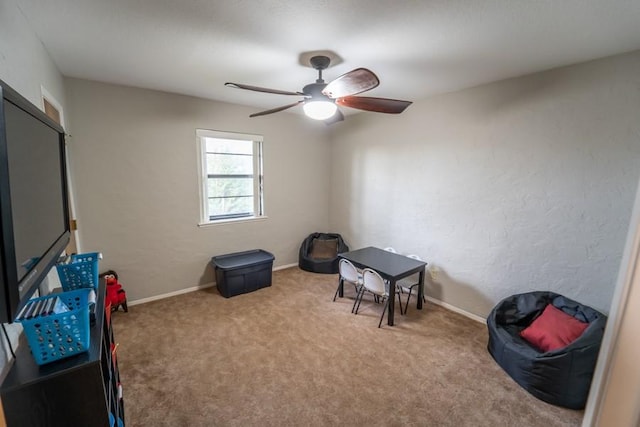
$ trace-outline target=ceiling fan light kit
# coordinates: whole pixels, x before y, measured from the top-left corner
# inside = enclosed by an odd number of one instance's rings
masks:
[[[322,77],[322,70],[328,68],[331,60],[325,56],[315,56],[310,59],[311,66],[318,71],[318,78],[315,83],[308,84],[299,92],[286,91],[228,82],[224,86],[241,89],[274,94],[302,96],[306,99],[280,107],[252,114],[249,117],[255,117],[270,114],[288,109],[303,103],[304,114],[315,120],[323,120],[328,125],[341,121],[345,118],[338,108],[338,105],[368,111],[392,114],[398,114],[404,111],[412,102],[392,99],[369,97],[358,97],[354,95],[373,89],[379,85],[379,80],[375,74],[366,68],[356,68],[326,84]]]
[[[317,120],[324,120],[328,119],[334,115],[337,110],[337,106],[334,102],[327,100],[315,100],[311,99],[306,101],[303,106],[304,111],[306,116],[312,119]]]

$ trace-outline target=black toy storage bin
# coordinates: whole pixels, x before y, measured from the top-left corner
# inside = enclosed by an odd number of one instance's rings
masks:
[[[240,294],[252,292],[261,288],[271,286],[274,257],[270,252],[259,249],[241,252],[228,254],[212,257],[211,262],[215,270],[216,282],[217,288],[221,295],[227,298]]]

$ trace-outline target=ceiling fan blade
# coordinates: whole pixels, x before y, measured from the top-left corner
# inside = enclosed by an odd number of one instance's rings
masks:
[[[383,98],[347,96],[342,98],[336,99],[336,104],[343,106],[369,111],[384,113],[397,114],[402,113],[413,102],[407,101]]]
[[[228,82],[224,86],[231,87],[241,89],[249,90],[267,93],[285,95],[306,96],[301,92],[297,92],[285,91],[260,87]]]
[[[261,116],[278,112],[291,108],[298,105],[305,102],[303,101],[305,100],[301,100],[294,103],[283,106],[268,110],[252,114],[248,117],[254,117]]]
[[[326,85],[322,93],[330,98],[334,99],[357,94],[370,90],[378,86],[380,82],[377,76],[370,70],[363,68],[357,68],[335,79]]]
[[[331,125],[333,124],[344,120],[344,116],[342,112],[338,109],[334,115],[328,119],[324,120],[325,125]]]

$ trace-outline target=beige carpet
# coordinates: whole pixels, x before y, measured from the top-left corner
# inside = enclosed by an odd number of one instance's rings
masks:
[[[432,304],[418,312],[413,302],[407,316],[396,316],[396,326],[377,328],[378,318],[382,306],[365,299],[357,316],[350,313],[353,300],[353,287],[346,288],[345,298],[332,302],[338,275],[319,275],[292,268],[273,273],[273,286],[252,293],[225,299],[213,288],[132,307],[128,313],[113,313],[116,339],[120,344],[118,358],[124,389],[127,426],[458,426],[578,426],[584,412],[564,409],[544,403],[525,392],[497,366],[486,350],[487,338],[486,326]]]

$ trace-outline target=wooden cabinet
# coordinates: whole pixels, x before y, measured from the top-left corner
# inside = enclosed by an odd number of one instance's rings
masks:
[[[98,290],[95,309],[96,319],[90,333],[91,339],[89,351],[85,353],[40,366],[35,363],[28,344],[23,335],[17,350],[15,360],[3,382],[0,391],[7,427],[48,426],[60,426],[107,427],[124,425],[124,405],[116,355],[117,346],[115,343],[110,320],[110,310],[105,310],[105,283],[101,280]]]

